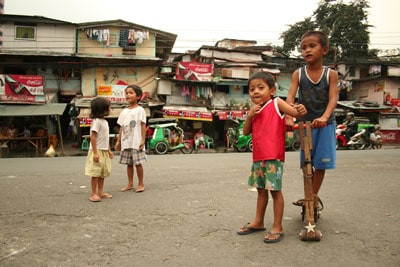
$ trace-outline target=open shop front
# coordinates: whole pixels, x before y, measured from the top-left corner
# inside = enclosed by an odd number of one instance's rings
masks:
[[[60,121],[60,116],[63,114],[67,104],[57,103],[49,103],[45,104],[4,104],[0,105],[0,120],[1,134],[0,141],[7,152],[11,149],[18,148],[19,144],[27,145],[26,148],[30,146],[34,147],[36,156],[43,155],[43,148],[48,148],[52,144],[56,148],[58,144],[61,146],[61,155],[64,155],[64,147]],[[12,138],[7,135],[7,129],[12,125],[18,133]]]
[[[394,104],[390,106],[386,105],[376,105],[370,106],[368,101],[367,105],[363,105],[363,101],[338,101],[338,106],[346,109],[344,110],[355,112],[355,119],[362,118],[366,118],[368,123],[379,124],[381,129],[382,134],[383,144],[400,144],[400,116],[399,107]]]
[[[213,114],[208,109],[204,107],[186,106],[164,106],[162,110],[164,118],[174,118],[179,120],[179,124],[185,132],[185,140],[193,140],[196,133],[201,129],[204,134],[209,136],[215,139],[215,134],[213,124]]]

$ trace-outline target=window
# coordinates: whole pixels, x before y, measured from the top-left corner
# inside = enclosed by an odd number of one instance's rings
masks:
[[[15,28],[15,37],[16,39],[35,40],[36,38],[36,27],[32,26],[22,26],[16,25]]]

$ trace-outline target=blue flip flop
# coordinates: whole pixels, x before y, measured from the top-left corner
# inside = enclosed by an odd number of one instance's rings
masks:
[[[265,228],[255,228],[247,226],[251,223],[248,223],[248,224],[241,227],[237,232],[237,234],[242,235],[246,235],[251,234],[257,232],[264,231],[267,229]]]

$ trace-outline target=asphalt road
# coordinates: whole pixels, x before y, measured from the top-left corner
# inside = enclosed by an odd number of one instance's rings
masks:
[[[400,266],[400,150],[396,149],[358,151],[338,151],[338,169],[328,172],[320,194],[325,206],[316,227],[323,232],[323,239],[319,242],[299,241],[298,234],[303,228],[299,207],[292,206],[291,201],[303,196],[303,178],[298,167],[298,152],[287,152],[283,184],[285,200],[284,227],[286,235],[280,243],[272,244],[262,243],[266,232],[261,232],[246,236],[237,235],[236,230],[255,216],[256,192],[249,190],[246,184],[251,162],[251,153],[235,153],[149,155],[149,161],[144,165],[146,190],[142,193],[118,192],[126,184],[126,168],[118,163],[118,156],[114,159],[112,176],[106,180],[105,189],[114,196],[99,203],[91,203],[88,199],[90,192],[90,178],[83,175],[85,157],[27,158],[12,158],[0,159],[0,266],[247,266]],[[269,203],[265,220],[267,229],[272,226],[272,202]]]

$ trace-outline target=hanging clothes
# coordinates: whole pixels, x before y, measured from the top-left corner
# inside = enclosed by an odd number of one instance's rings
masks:
[[[122,47],[126,48],[128,45],[128,39],[129,31],[126,29],[121,29],[120,31],[119,42],[119,46]]]

